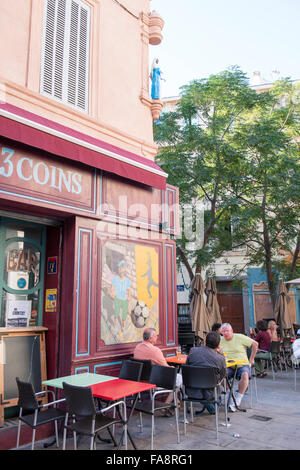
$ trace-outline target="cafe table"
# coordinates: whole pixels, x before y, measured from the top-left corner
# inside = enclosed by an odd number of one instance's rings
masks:
[[[71,385],[80,386],[91,386],[98,383],[106,382],[117,379],[115,378],[117,377],[104,375],[93,373],[80,373],[71,375],[43,381],[42,384],[51,387],[59,389],[63,389],[63,381]],[[110,444],[112,440],[103,438],[98,435],[99,440]],[[44,447],[50,447],[55,441],[44,445]]]
[[[226,365],[227,368],[234,367],[234,374],[231,383],[229,381],[227,377],[226,378],[226,382],[230,392],[229,395],[228,400],[228,404],[231,396],[237,409],[241,411],[247,411],[244,409],[240,408],[237,406],[233,392],[234,383],[235,383],[238,366],[238,365],[247,364],[248,362],[244,360],[237,360],[231,359],[224,354],[225,355]],[[182,354],[180,356],[176,355],[167,357],[166,360],[170,365],[179,366],[179,367],[185,364],[186,364],[187,356]]]
[[[57,378],[43,381],[42,384],[47,386],[56,388],[63,389],[63,381],[71,385],[80,386],[91,386],[95,384],[109,381],[117,379],[116,377],[92,373],[81,373]]]
[[[166,357],[166,359],[167,363],[173,366],[179,366],[178,369],[180,372],[181,366],[185,364],[187,359],[187,355],[181,354],[180,355],[170,356]]]
[[[128,429],[128,425],[133,413],[139,394],[143,392],[152,390],[156,388],[156,385],[143,382],[138,382],[134,381],[115,378],[114,380],[95,384],[91,386],[92,392],[94,397],[104,400],[108,402],[114,402],[119,400],[123,398],[133,397],[133,402],[130,407],[130,411],[126,421],[127,427],[127,434],[135,450],[137,450],[135,443],[132,438]],[[118,446],[118,451],[122,444],[124,436],[124,429]],[[118,410],[120,416],[120,411]]]
[[[178,356],[176,355],[174,356],[170,356],[166,358],[166,360],[168,364],[177,365],[185,365],[188,356],[186,355],[182,355]],[[248,361],[230,359],[230,358],[225,357],[226,363],[226,367],[233,367],[242,364],[246,364],[247,362]]]
[[[151,384],[121,379],[111,376],[89,373],[82,373],[49,380],[43,381],[43,385],[63,389],[63,382],[73,385],[80,386],[87,386],[91,387],[94,398],[101,399],[110,402],[114,402],[133,395],[133,403],[126,421],[127,427],[127,434],[135,450],[138,449],[137,448],[128,430],[128,424],[133,413],[139,393],[157,388],[154,384]],[[121,447],[124,436],[124,430],[123,432],[118,446],[118,450]],[[112,442],[109,440],[103,439],[99,439],[105,442]],[[117,411],[121,417],[120,410]]]

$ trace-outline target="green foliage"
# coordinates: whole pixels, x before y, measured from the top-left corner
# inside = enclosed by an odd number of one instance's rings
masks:
[[[160,145],[157,161],[169,175],[168,182],[179,187],[180,203],[196,205],[198,201],[206,201],[204,240],[201,247],[193,251],[187,251],[188,241],[183,238],[176,241],[190,262],[193,258],[197,265],[208,266],[233,246],[247,245],[247,263],[262,266],[271,272],[274,266],[278,269],[281,264],[278,250],[292,251],[294,243],[299,231],[299,145],[295,140],[299,133],[300,88],[287,79],[276,82],[271,90],[259,94],[250,87],[246,76],[237,66],[205,79],[195,80],[182,87],[180,99],[175,111],[162,114],[159,124],[155,126],[155,140]]]

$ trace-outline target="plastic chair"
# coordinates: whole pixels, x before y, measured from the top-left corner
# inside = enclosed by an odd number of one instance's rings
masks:
[[[281,346],[280,341],[271,341],[270,350],[269,348],[270,359],[269,359],[271,364],[273,380],[275,380],[275,376],[274,361],[279,361],[279,366],[282,371],[281,362]]]
[[[296,338],[300,337],[300,335],[297,334],[298,330],[300,330],[300,324],[293,323],[293,327],[295,336]]]
[[[175,416],[177,436],[177,443],[180,444],[179,427],[178,414],[177,397],[176,384],[177,368],[157,365],[152,365],[151,376],[150,374],[149,383],[154,384],[163,390],[156,390],[151,394],[150,399],[146,399],[136,403],[135,410],[140,412],[140,416],[143,413],[151,416],[151,440],[150,447],[153,451],[154,431],[154,416],[156,411],[169,409],[174,410],[175,408]],[[165,394],[173,393],[174,401],[169,404],[158,399],[161,394]],[[142,430],[142,421],[141,423],[141,432]]]
[[[201,403],[202,405],[211,404],[215,404],[216,437],[218,440],[218,419],[219,405],[220,401],[218,401],[218,388],[224,380],[219,378],[218,369],[212,367],[208,368],[188,365],[184,365],[182,368],[182,372],[184,391],[183,399],[184,405],[184,433],[186,436],[186,402],[192,403],[195,402]],[[194,389],[195,391],[213,389],[214,395],[212,399],[204,398],[194,398],[192,391]],[[225,401],[225,421],[227,424],[227,405]],[[191,412],[191,418],[193,423],[193,415]],[[189,394],[186,392],[188,388]]]
[[[57,448],[59,446],[57,421],[65,418],[65,413],[63,410],[55,408],[57,403],[65,401],[66,399],[54,400],[54,392],[49,390],[35,393],[33,386],[30,382],[21,381],[17,376],[16,380],[19,394],[18,405],[20,407],[19,416],[16,448],[19,448],[19,444],[21,427],[22,422],[29,426],[33,429],[31,449],[34,450],[35,436],[37,427],[54,421]],[[53,401],[49,403],[40,405],[36,398],[47,393],[52,393]],[[23,417],[23,410],[27,413]],[[46,408],[49,408],[44,411],[40,411]]]
[[[284,337],[282,341],[282,346],[281,351],[285,366],[287,372],[288,371],[288,367],[292,368],[292,363],[291,359],[292,351],[292,342],[291,337]]]
[[[135,362],[141,363],[143,365],[140,381],[143,382],[149,383],[152,367],[152,362],[149,358],[149,360],[145,360],[141,359],[131,358],[130,361]]]
[[[296,358],[293,353],[291,356],[292,369],[293,367],[294,371],[294,388],[296,392],[296,390],[297,382],[296,384],[297,376],[297,372],[296,372],[300,367],[300,358]]]
[[[66,438],[67,430],[73,431],[74,443],[74,448],[76,451],[77,445],[76,438],[78,433],[79,434],[90,436],[90,450],[95,449],[95,438],[100,431],[107,428],[114,445],[117,446],[115,439],[109,427],[120,422],[123,426],[125,439],[125,448],[127,451],[127,433],[126,410],[126,406],[124,401],[119,401],[97,411],[95,405],[91,388],[71,385],[63,381],[63,386],[67,408],[64,425],[63,450],[65,450],[66,444]],[[106,414],[107,412],[120,406],[121,404],[123,408],[123,417],[111,417]],[[69,417],[72,417],[72,422],[68,424]]]
[[[143,364],[129,360],[122,361],[122,365],[119,374],[119,379],[130,380],[139,382],[140,380],[143,367]]]
[[[250,371],[249,380],[250,401],[250,406],[252,409],[253,401],[253,389],[252,391],[253,385],[255,389],[256,401],[258,402],[257,382],[256,379],[255,368],[250,365],[252,364],[249,364]],[[250,360],[252,348],[250,347],[248,348],[247,349],[247,356]]]

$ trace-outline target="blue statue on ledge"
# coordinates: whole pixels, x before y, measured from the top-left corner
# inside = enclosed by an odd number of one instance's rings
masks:
[[[151,98],[154,99],[160,99],[160,80],[165,80],[161,77],[162,73],[158,65],[159,60],[156,57],[153,61],[151,70],[150,77],[152,81],[151,94]]]

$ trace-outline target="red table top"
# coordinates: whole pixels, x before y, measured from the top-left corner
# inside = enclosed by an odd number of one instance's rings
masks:
[[[187,355],[185,355],[181,354],[178,358],[177,355],[171,356],[166,358],[166,360],[168,363],[179,364],[185,364],[187,359]]]
[[[109,401],[115,401],[131,395],[156,388],[156,385],[146,383],[120,379],[116,378],[117,379],[92,385],[91,387],[92,391],[94,397],[103,399]]]

